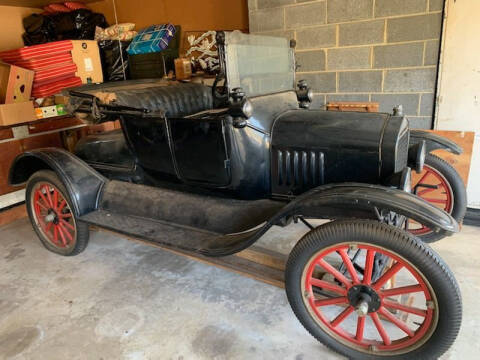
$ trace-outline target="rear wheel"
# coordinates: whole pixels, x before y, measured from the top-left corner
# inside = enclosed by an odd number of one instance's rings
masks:
[[[425,160],[425,165],[423,171],[419,174],[412,174],[412,188],[415,194],[450,214],[457,222],[461,223],[465,215],[467,206],[466,191],[463,181],[454,168],[444,160],[432,154],[427,154]],[[429,228],[410,219],[406,225],[409,232],[426,242],[433,242],[441,239],[446,236],[445,231],[434,232]]]
[[[452,345],[459,331],[462,314],[461,298],[458,286],[451,272],[435,252],[405,231],[374,221],[335,221],[314,229],[303,237],[291,252],[286,266],[286,289],[288,298],[293,310],[300,321],[313,336],[330,348],[350,358],[361,359],[405,359],[406,355],[426,359],[436,359]]]
[[[31,176],[27,184],[26,191],[26,202],[28,214],[34,229],[44,246],[49,250],[58,254],[66,256],[71,256],[79,254],[86,248],[89,238],[89,230],[88,225],[77,220],[72,210],[72,203],[64,186],[56,174],[52,171],[47,170],[43,170],[35,173]]]

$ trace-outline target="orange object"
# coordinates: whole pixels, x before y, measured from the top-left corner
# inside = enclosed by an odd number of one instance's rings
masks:
[[[184,58],[178,58],[174,60],[175,65],[175,69],[176,79],[179,80],[183,80],[190,79],[192,75],[192,68],[191,63],[188,59]]]
[[[375,102],[329,102],[327,105],[327,110],[332,111],[349,111],[370,112],[379,112],[379,103]]]

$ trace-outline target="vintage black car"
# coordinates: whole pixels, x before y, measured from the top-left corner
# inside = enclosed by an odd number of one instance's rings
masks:
[[[440,147],[458,151],[455,145],[428,133],[410,132],[407,120],[397,108],[396,114],[332,112],[308,109],[312,94],[305,82],[295,83],[295,64],[292,43],[280,38],[220,32],[217,37],[221,70],[213,86],[156,80],[87,86],[70,92],[72,112],[98,122],[120,119],[122,130],[83,138],[76,146],[76,156],[55,147],[30,151],[19,156],[11,167],[10,184],[27,183],[26,200],[29,215],[36,233],[47,249],[62,255],[75,255],[85,250],[91,224],[167,246],[211,256],[231,255],[250,246],[274,225],[285,226],[291,221],[303,221],[312,230],[299,241],[289,256],[285,274],[287,296],[296,316],[311,334],[330,348],[352,358],[366,359],[383,358],[402,359],[406,357],[437,358],[454,342],[460,327],[462,308],[459,288],[450,270],[433,250],[405,229],[409,222],[415,222],[439,238],[460,231],[455,217],[411,193],[411,168],[421,173],[427,152]],[[316,227],[310,226],[309,219],[330,219],[328,223]]]

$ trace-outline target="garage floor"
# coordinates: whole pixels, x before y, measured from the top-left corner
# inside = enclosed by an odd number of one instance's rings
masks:
[[[25,218],[0,229],[0,359],[236,359],[338,359],[342,358],[318,343],[303,329],[291,311],[283,290],[224,270],[102,232],[92,232],[90,245],[83,254],[70,258],[58,256],[45,250],[37,239],[28,221]],[[452,268],[461,286],[464,302],[464,322],[459,338],[444,359],[474,359],[480,352],[480,309],[478,305],[480,290],[480,228],[465,226],[460,234],[437,243],[433,246]],[[306,231],[303,225],[292,225],[285,229],[272,229],[261,241],[267,246],[289,237],[278,250],[286,251]]]

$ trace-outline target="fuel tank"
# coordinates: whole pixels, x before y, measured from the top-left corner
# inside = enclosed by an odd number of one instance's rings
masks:
[[[280,195],[291,194],[295,195],[322,184],[345,182],[359,182],[379,184],[388,177],[402,170],[407,164],[409,133],[407,118],[381,113],[342,112],[315,110],[291,110],[278,117],[272,128],[271,167],[272,193]]]

